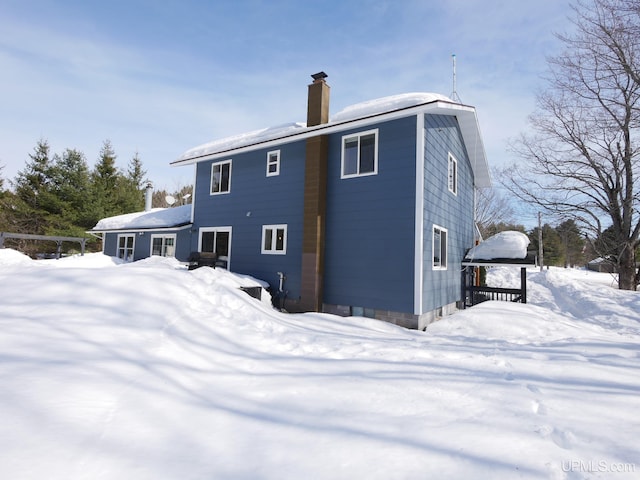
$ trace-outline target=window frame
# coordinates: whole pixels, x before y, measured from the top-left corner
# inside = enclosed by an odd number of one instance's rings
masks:
[[[262,225],[261,250],[261,254],[266,255],[286,255],[287,249],[288,224],[271,224],[271,225]],[[277,248],[278,244],[277,240],[278,236],[278,230],[283,230],[282,250]],[[272,231],[269,237],[271,248],[268,249],[265,244],[267,239],[267,231]]]
[[[227,194],[231,192],[232,165],[232,159],[229,159],[221,161],[212,163],[211,167],[210,182],[210,195],[216,195]],[[220,166],[220,174],[221,180],[223,177],[223,169],[225,165],[228,165],[229,171],[228,175],[227,190],[222,190],[223,181],[220,182],[220,188],[218,191],[214,191],[214,171],[216,167]]]
[[[116,257],[123,260],[127,263],[134,261],[135,249],[136,233],[124,233],[117,235],[116,253]],[[125,239],[128,238],[132,238],[132,243],[131,247],[126,247],[128,246],[120,247],[121,239]],[[126,252],[130,249],[130,257],[126,257]],[[123,255],[121,255],[121,250],[123,250]]]
[[[267,152],[266,171],[266,177],[277,176],[280,174],[280,164],[281,150],[275,150]],[[275,171],[273,172],[270,171],[270,167],[275,164]],[[272,156],[275,157],[275,161],[272,161]]]
[[[432,232],[432,270],[448,270],[448,229],[434,224]],[[436,263],[436,250],[440,254],[438,255],[439,261]],[[443,253],[443,246],[444,248],[444,256]]]
[[[379,128],[370,130],[358,132],[342,136],[341,145],[341,179],[353,178],[366,176],[377,175],[378,171],[378,152]],[[362,173],[361,170],[362,165],[361,162],[361,141],[362,137],[369,136],[374,135],[373,170]],[[345,154],[347,141],[355,139],[353,138],[357,138],[357,169],[356,173],[345,173],[345,162],[346,158]]]
[[[153,251],[154,245],[154,240],[158,238],[162,239],[161,252],[162,252],[159,256],[167,257],[171,257],[175,258],[176,249],[177,245],[177,234],[173,233],[174,234],[152,234],[150,241],[150,255],[154,255]],[[173,250],[171,255],[167,255],[166,250],[167,252],[167,248],[166,241],[168,239],[172,239],[174,244],[170,246],[174,249]]]
[[[458,193],[458,162],[455,156],[450,152],[448,154],[448,163],[447,178],[448,190],[455,195],[459,194]]]
[[[218,234],[221,233],[227,233],[228,235],[227,255],[222,255],[218,257],[218,260],[225,261],[227,264],[227,269],[231,268],[230,267],[230,261],[232,249],[232,226],[221,226],[217,227],[200,227],[198,233],[198,252],[202,252],[202,243],[204,233],[214,233],[213,252],[217,253],[216,250],[217,250]]]

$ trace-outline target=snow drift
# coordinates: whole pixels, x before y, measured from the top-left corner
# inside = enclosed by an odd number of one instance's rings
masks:
[[[9,250],[0,250],[0,384],[0,465],[4,479],[289,479],[490,478],[494,479],[637,478],[640,456],[637,446],[640,381],[637,374],[640,348],[640,294],[615,290],[608,275],[575,271],[530,272],[529,289],[533,305],[490,302],[455,314],[418,333],[366,318],[343,318],[320,314],[286,315],[246,295],[237,286],[256,281],[218,269],[201,268],[191,272],[174,260],[156,257],[131,264],[119,264],[100,254],[34,262]],[[488,280],[495,284],[510,282],[511,269],[492,269]]]

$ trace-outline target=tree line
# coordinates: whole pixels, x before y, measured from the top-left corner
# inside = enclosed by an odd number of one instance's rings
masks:
[[[538,96],[536,110],[529,116],[529,129],[511,144],[511,150],[522,160],[505,169],[503,185],[525,202],[559,218],[572,218],[594,241],[595,248],[603,248],[599,256],[607,256],[617,265],[620,289],[635,290],[640,283],[640,267],[637,254],[640,243],[640,146],[637,135],[640,124],[640,0],[577,0],[573,6],[572,33],[556,35],[565,49],[548,59],[547,86]]]
[[[149,181],[138,153],[134,154],[123,171],[116,164],[117,157],[110,140],[105,140],[100,150],[98,159],[93,168],[89,168],[85,155],[79,150],[66,148],[62,153],[52,153],[47,141],[42,139],[37,142],[24,167],[10,183],[12,187],[8,189],[0,168],[0,231],[20,233],[88,238],[87,247],[89,251],[100,249],[99,240],[85,233],[102,218],[144,210],[146,185]],[[41,242],[14,240],[16,248],[32,256],[51,250],[51,245]],[[167,206],[164,202],[167,191],[154,192],[154,206]],[[192,187],[182,187],[177,193],[183,194]],[[74,244],[65,245],[64,251],[76,248]]]

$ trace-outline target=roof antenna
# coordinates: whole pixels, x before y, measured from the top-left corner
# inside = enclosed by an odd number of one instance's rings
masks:
[[[461,99],[458,95],[456,88],[456,55],[452,53],[452,57],[453,79],[453,89],[450,98],[455,102],[461,103]]]

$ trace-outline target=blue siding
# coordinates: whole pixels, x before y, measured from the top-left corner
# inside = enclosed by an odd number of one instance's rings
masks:
[[[423,254],[423,313],[460,300],[461,283],[460,264],[466,250],[473,245],[474,197],[473,175],[456,117],[440,115],[425,115],[425,153],[423,225],[424,231]],[[433,224],[448,229],[448,264],[446,270],[432,270]],[[454,195],[448,189],[448,155],[450,151],[458,161],[458,194]]]
[[[415,197],[416,117],[408,117],[358,129],[345,131],[331,135],[329,139],[329,150],[327,192],[327,213],[325,253],[324,303],[364,307],[402,312],[413,312],[414,281]],[[378,175],[341,179],[341,145],[343,135],[374,129],[379,128],[378,149]]]
[[[203,227],[232,227],[230,261],[230,271],[251,275],[266,281],[276,289],[278,285],[278,272],[285,272],[286,278],[284,286],[289,298],[298,299],[300,295],[301,259],[302,255],[302,223],[305,155],[305,141],[300,141],[283,145],[229,156],[232,161],[231,188],[229,193],[210,196],[211,165],[219,160],[197,163],[195,193],[194,230],[191,247],[194,252],[198,249],[198,230]],[[287,224],[287,255],[262,255],[261,250],[262,225]],[[280,149],[280,175],[266,177],[267,152]]]

